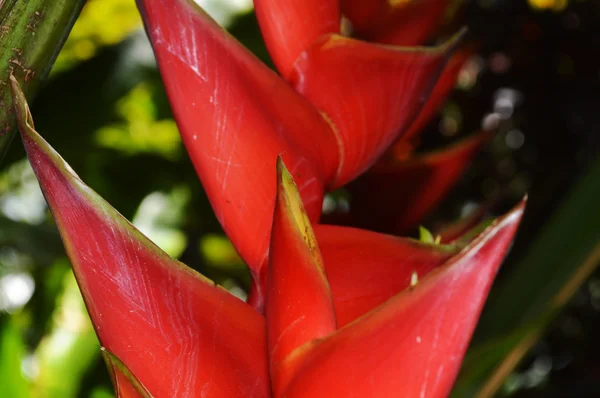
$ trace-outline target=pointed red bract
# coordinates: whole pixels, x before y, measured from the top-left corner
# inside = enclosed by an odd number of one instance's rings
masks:
[[[402,137],[403,144],[404,143],[415,139],[431,121],[439,111],[441,107],[456,86],[457,77],[462,67],[469,57],[473,52],[473,47],[468,47],[454,53],[446,65],[432,92],[419,114],[406,133]],[[400,150],[405,151],[406,145],[400,145]]]
[[[272,385],[275,396],[280,396],[291,376],[291,370],[283,364],[285,359],[299,347],[315,339],[323,338],[336,330],[335,314],[330,290],[318,245],[309,220],[304,210],[299,194],[292,178],[279,158],[277,166],[278,176],[278,191],[273,220],[267,284],[268,293],[266,307],[267,331]]]
[[[120,358],[152,395],[159,397],[264,397],[269,395],[269,379],[267,369],[264,319],[251,307],[184,265],[170,258],[137,230],[113,208],[80,180],[54,150],[35,132],[25,100],[14,80],[13,91],[19,125],[27,154],[58,227],[89,313],[101,344]]]
[[[356,36],[370,41],[393,45],[410,46],[420,45],[437,31],[441,24],[450,0],[408,0],[404,1],[376,0],[341,0],[342,13],[352,22]]]
[[[359,229],[326,225],[315,225],[315,232],[324,261],[328,278],[333,295],[338,326],[341,327],[370,311],[409,286],[413,273],[423,276],[442,264],[456,253],[457,249],[422,243],[418,241],[381,234]]]
[[[373,164],[382,153],[408,128],[420,111],[432,89],[448,57],[461,36],[459,34],[445,44],[435,49],[390,47],[372,44],[336,35],[322,36],[296,60],[295,68],[290,80],[294,87],[326,115],[334,127],[339,142],[340,154],[337,175],[331,187],[339,187],[352,180]]]
[[[412,157],[407,160],[376,165],[367,173],[349,187],[352,196],[351,209],[352,219],[359,227],[395,234],[403,234],[416,225],[436,206],[456,183],[475,155],[490,136],[490,132],[481,132],[453,146],[436,152]]]
[[[309,47],[316,39],[322,35],[330,33],[340,33],[340,17],[339,0],[255,0],[254,5],[262,34],[270,54],[279,71],[285,78],[289,77],[294,63],[302,51]]]
[[[274,160],[281,152],[297,182],[307,211],[312,220],[318,219],[321,209],[324,182],[331,180],[336,171],[338,151],[335,138],[328,124],[312,106],[189,0],[138,0],[172,108],[184,142],[221,225],[256,278],[267,256],[273,206],[275,197]]]
[[[513,238],[523,212],[524,201],[507,215],[492,225],[446,264],[429,273],[414,286],[405,290],[379,307],[320,342],[316,342],[306,353],[285,393],[285,397],[343,397],[354,396],[393,397],[397,396],[442,398],[448,395],[457,373],[485,299],[495,275]]]

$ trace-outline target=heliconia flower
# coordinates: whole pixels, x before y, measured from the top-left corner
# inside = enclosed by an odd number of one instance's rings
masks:
[[[487,292],[503,256],[512,239],[522,214],[524,202],[444,262],[429,270],[412,271],[411,281],[393,297],[344,326],[337,325],[336,314],[333,310],[336,293],[331,289],[329,269],[320,250],[321,241],[313,231],[291,176],[279,160],[278,169],[278,191],[274,214],[267,283],[268,289],[266,314],[272,388],[275,397],[350,396],[415,396],[444,397],[448,395]],[[364,272],[369,275],[369,267],[365,263]],[[369,282],[364,278],[353,283]]]
[[[178,397],[287,397],[408,396],[447,397],[493,279],[511,241],[523,213],[524,201],[468,243],[458,247],[428,245],[342,227],[317,226],[315,231],[302,202],[300,192],[280,157],[277,164],[276,195],[272,216],[271,253],[267,275],[266,312],[264,316],[247,304],[162,252],[84,183],[36,131],[19,85],[13,80],[16,113],[26,151],[58,227],[103,350],[119,398]],[[383,286],[390,298],[377,297],[384,269],[369,261],[384,262],[416,253],[416,259],[395,263],[401,270],[391,270],[388,274],[403,281],[394,287]],[[361,309],[345,300],[356,301],[364,294],[370,304]],[[340,272],[350,254],[356,256],[347,273]],[[363,246],[349,249],[350,244]]]
[[[269,49],[283,78],[269,69],[189,0],[137,0],[152,43],[170,102],[184,142],[218,218],[235,247],[252,271],[256,290],[259,282],[265,278],[263,267],[266,263],[275,191],[273,159],[281,153],[297,183],[310,221],[319,220],[324,192],[342,185],[355,178],[373,163],[408,128],[421,109],[461,34],[436,48],[407,48],[377,45],[341,36],[339,5],[336,1],[277,2],[265,0],[256,2],[257,15]],[[253,295],[260,303],[262,291]]]
[[[432,36],[441,25],[450,2],[449,0],[341,0],[341,11],[351,22],[356,35],[367,40],[388,44],[407,46],[419,45]]]
[[[436,151],[403,159],[389,159],[376,165],[367,173],[351,184],[349,189],[352,194],[351,217],[353,223],[360,227],[395,234],[403,234],[418,224],[446,195],[462,175],[482,146],[492,136],[490,131],[482,131],[449,147]]]

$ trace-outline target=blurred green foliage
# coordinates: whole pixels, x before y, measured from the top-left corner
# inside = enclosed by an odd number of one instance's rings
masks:
[[[141,26],[142,22],[134,1],[112,0],[89,0],[73,27],[67,41],[57,59],[52,71],[53,74],[64,71],[82,61],[90,59],[106,46],[118,44],[130,33]]]

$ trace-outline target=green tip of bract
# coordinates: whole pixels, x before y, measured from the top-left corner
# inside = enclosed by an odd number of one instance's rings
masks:
[[[279,155],[277,161],[278,195],[287,214],[292,216],[292,220],[308,246],[311,252],[316,248],[317,244],[316,238],[312,229],[310,221],[304,207],[301,196],[294,179],[283,162],[281,155]]]
[[[10,77],[10,82],[12,94],[14,108],[16,113],[17,120],[21,130],[25,127],[27,127],[30,129],[34,129],[34,126],[30,111],[24,94],[16,78],[12,74]]]
[[[101,347],[101,352],[110,374],[118,398],[154,398],[123,362],[116,356],[109,351],[105,347]]]

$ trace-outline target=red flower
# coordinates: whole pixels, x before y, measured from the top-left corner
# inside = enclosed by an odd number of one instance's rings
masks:
[[[448,396],[487,293],[523,214],[524,202],[471,240],[460,239],[449,245],[431,244],[347,227],[318,225],[324,192],[349,182],[374,163],[403,134],[426,119],[435,105],[422,109],[457,38],[436,49],[389,47],[340,36],[340,12],[347,13],[360,35],[378,40],[413,40],[425,38],[440,22],[440,13],[408,5],[402,14],[390,2],[376,1],[368,11],[355,1],[295,2],[256,1],[257,13],[274,60],[285,80],[270,71],[188,0],[139,0],[181,134],[221,224],[252,271],[254,279],[254,306],[243,302],[209,280],[166,255],[85,184],[34,129],[28,107],[15,79],[12,84],[16,113],[27,154],[57,224],[105,356],[119,397],[247,397]],[[480,144],[481,136],[458,148],[448,164],[447,154],[393,167],[394,174],[430,181],[432,190],[419,192],[424,207],[431,206],[431,196],[461,169],[472,151]],[[391,20],[415,21],[416,9],[426,13],[426,29],[411,23],[405,36],[395,29]],[[448,94],[454,69],[437,86],[433,102]],[[382,25],[369,25],[366,11],[376,13]]]
[[[262,269],[267,260],[271,211],[275,195],[273,160],[280,152],[297,182],[310,219],[313,223],[319,219],[324,192],[346,184],[367,169],[402,134],[406,132],[421,110],[460,34],[438,48],[406,48],[373,44],[340,35],[340,4],[336,1],[256,1],[256,9],[266,42],[282,77],[275,74],[188,0],[138,0],[182,137],[217,216],[227,234],[252,271],[255,282],[253,298],[259,307],[262,302],[265,275]]]
[[[279,159],[275,211],[272,219],[271,252],[267,283],[267,308],[265,318],[248,305],[162,252],[76,176],[58,154],[36,133],[21,92],[13,80],[17,115],[26,151],[56,221],[115,382],[116,388],[121,397],[184,397],[352,396],[417,396],[442,397],[448,394],[490,285],[522,215],[523,203],[464,246],[437,246],[341,227],[317,226],[315,234],[294,181]]]

